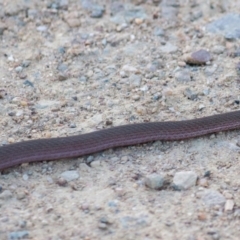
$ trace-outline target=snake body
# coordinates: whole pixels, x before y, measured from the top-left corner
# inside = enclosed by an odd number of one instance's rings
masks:
[[[127,146],[159,140],[170,141],[180,140],[202,136],[208,134],[224,131],[238,129],[240,128],[240,111],[236,111],[227,113],[189,120],[179,121],[153,122],[124,125],[79,135],[66,137],[32,140],[5,145],[0,148],[0,170],[15,166],[19,164],[30,162],[34,162],[46,160],[53,160],[76,157],[94,153],[111,148]]]

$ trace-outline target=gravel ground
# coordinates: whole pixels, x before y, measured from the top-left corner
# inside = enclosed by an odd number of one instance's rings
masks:
[[[195,118],[239,109],[240,97],[240,23],[240,1],[158,0],[106,1],[70,0],[16,1],[0,0],[0,144],[6,144],[24,140],[73,135],[124,124],[153,121],[181,120]],[[75,159],[27,164],[4,170],[0,175],[0,239],[50,239],[54,240],[71,239],[176,239],[197,240],[240,239],[240,181],[239,177],[240,167],[239,157],[240,145],[239,131],[232,131],[180,142],[157,142],[124,148],[112,149],[96,154]]]

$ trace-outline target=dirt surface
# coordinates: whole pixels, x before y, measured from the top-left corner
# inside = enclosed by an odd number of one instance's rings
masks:
[[[0,129],[1,145],[25,140],[73,135],[124,124],[141,122],[191,119],[239,109],[239,51],[239,40],[207,31],[208,24],[230,13],[240,12],[240,1],[140,1],[76,1],[70,0],[16,1],[0,0]],[[144,239],[184,239],[188,240],[229,239],[240,239],[240,190],[239,131],[232,131],[180,142],[157,142],[124,148],[112,149],[92,155],[75,159],[25,164],[4,170],[0,176],[0,239]],[[181,190],[174,179],[179,172],[197,176],[198,180]],[[189,62],[191,54],[203,48],[212,56],[203,63]],[[154,187],[154,176],[163,177],[165,184],[161,187]],[[150,187],[146,187],[146,180],[153,183]]]

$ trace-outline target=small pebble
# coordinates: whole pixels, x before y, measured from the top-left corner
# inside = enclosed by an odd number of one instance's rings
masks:
[[[120,71],[119,73],[122,78],[124,78],[128,77],[127,73],[124,71]]]
[[[191,75],[189,70],[185,69],[181,70],[180,70],[175,73],[175,79],[180,82],[187,82],[191,81]]]
[[[205,107],[205,105],[203,104],[199,104],[198,109],[198,110],[202,111]]]
[[[23,68],[22,66],[19,66],[15,68],[15,71],[18,73],[22,72]]]
[[[128,65],[124,65],[122,68],[122,71],[128,72],[132,72],[137,73],[138,71],[138,69],[136,67]]]
[[[65,19],[69,26],[73,28],[81,26],[81,20],[76,18],[65,18]]]
[[[9,138],[8,139],[9,144],[10,143],[14,143],[15,141],[15,139],[11,137]]]
[[[0,195],[0,199],[3,200],[8,200],[12,198],[13,196],[12,192],[9,190],[5,190],[1,192]]]
[[[153,34],[156,36],[163,37],[165,34],[164,30],[162,28],[156,27],[155,29],[154,27]]]
[[[207,205],[210,206],[217,205],[221,205],[225,204],[226,200],[224,196],[220,193],[218,191],[209,189],[210,190],[205,190],[205,191],[202,197],[202,201]]]
[[[66,171],[62,173],[61,172],[61,177],[67,181],[67,182],[72,181],[79,178],[79,175],[77,171],[73,170],[69,171]]]
[[[23,115],[23,110],[19,110],[16,112],[16,116],[19,117]]]
[[[199,212],[197,216],[200,221],[205,221],[207,218],[207,216],[205,212]]]
[[[87,157],[86,162],[88,164],[89,164],[94,161],[94,157],[91,155]]]
[[[97,168],[101,167],[101,161],[97,160],[96,161],[92,161],[90,165],[92,166],[90,167]]]
[[[89,204],[85,203],[83,203],[80,208],[84,211],[85,211],[85,212],[90,210],[90,208]]]
[[[174,176],[173,181],[174,188],[175,187],[180,190],[185,190],[191,187],[196,185],[197,178],[197,174],[195,172],[189,171],[185,171],[181,172],[177,172]]]
[[[137,18],[136,17],[135,22],[137,25],[141,25],[142,24],[144,20],[139,18]]]
[[[108,224],[112,224],[114,222],[107,217],[105,216],[102,217],[101,217],[99,221],[102,223]]]
[[[208,62],[212,59],[210,53],[207,51],[203,49],[197,51],[192,53],[191,55],[186,57],[185,61],[189,64],[200,65],[206,64]]]
[[[23,100],[21,101],[20,102],[21,106],[25,107],[28,106],[28,102]]]
[[[183,61],[179,61],[178,64],[179,67],[186,67],[186,63]]]
[[[94,6],[91,12],[90,17],[95,18],[101,18],[103,15],[105,11],[104,7],[97,5],[95,5],[95,8]]]
[[[215,45],[217,46],[213,46],[212,52],[216,54],[221,54],[225,51],[225,47],[221,45]]]
[[[140,95],[136,94],[132,96],[132,99],[136,101],[138,101],[140,99]]]
[[[74,123],[70,123],[69,127],[72,128],[76,128],[76,124]]]
[[[114,189],[118,197],[120,197],[124,196],[125,192],[126,193],[123,188],[119,187],[118,187]]]
[[[164,184],[165,180],[164,176],[160,174],[154,173],[152,174],[151,174],[145,177],[145,185],[150,188],[156,190],[158,190],[162,188]]]
[[[199,186],[204,187],[205,187],[205,188],[209,186],[208,180],[205,178],[201,178],[200,180],[199,178],[198,184]]]
[[[43,32],[47,31],[48,27],[44,25],[40,26],[38,26],[37,29],[37,31],[42,32]]]
[[[233,210],[234,205],[234,201],[232,199],[228,199],[225,204],[224,209],[225,212],[229,212]]]
[[[27,174],[23,174],[23,180],[27,181],[29,178]]]
[[[164,53],[168,53],[168,54],[172,53],[176,53],[178,51],[178,47],[168,42],[167,44],[161,47],[160,46],[160,51],[162,51]]]
[[[98,224],[98,228],[102,229],[103,230],[107,229],[108,225],[107,227],[107,224],[101,222]]]
[[[136,74],[132,74],[131,76],[130,74],[129,80],[130,84],[134,86],[140,86],[142,81],[142,77],[140,75]]]
[[[30,61],[26,60],[22,62],[22,67],[25,68],[30,67],[28,66],[32,63]]]
[[[63,81],[68,79],[69,75],[67,72],[62,72],[64,73],[59,73],[57,76],[59,81]]]
[[[64,178],[60,177],[57,181],[56,183],[60,186],[66,186],[67,184],[67,182]]]
[[[198,98],[198,94],[194,92],[189,88],[186,88],[184,92],[184,95],[190,100],[196,100]]]
[[[25,239],[29,237],[29,232],[27,231],[15,231],[17,232],[12,232],[8,234],[8,240],[14,240]]]
[[[26,192],[23,190],[18,190],[18,192],[16,194],[17,199],[20,200],[25,199],[26,195]]]

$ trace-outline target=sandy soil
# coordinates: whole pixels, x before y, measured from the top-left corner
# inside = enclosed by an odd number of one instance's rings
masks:
[[[23,1],[0,0],[0,129],[0,143],[4,144],[33,139],[73,135],[124,124],[151,121],[183,120],[231,111],[239,108],[239,77],[235,68],[240,59],[233,54],[239,47],[239,40],[229,41],[221,35],[206,32],[206,25],[230,12],[240,12],[240,1],[176,1],[100,1],[96,2],[67,0]],[[146,239],[181,239],[192,240],[225,239],[240,239],[240,196],[239,130],[179,142],[156,142],[126,148],[112,149],[89,156],[73,159],[22,165],[7,169],[0,174],[0,239],[6,239]],[[178,191],[172,185],[175,174],[182,171],[193,171],[199,180],[186,190]],[[186,64],[186,56],[200,49],[208,50],[213,58],[205,64],[199,66]],[[151,177],[153,173],[164,175],[169,183],[158,191],[145,186],[146,178]],[[202,198],[206,191],[217,193],[212,199]],[[223,200],[217,204],[218,193]]]

